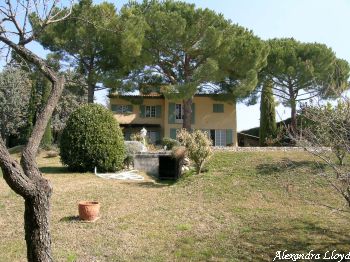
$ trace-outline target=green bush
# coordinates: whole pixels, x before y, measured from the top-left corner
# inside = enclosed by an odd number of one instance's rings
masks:
[[[162,146],[166,146],[167,148],[167,150],[172,150],[172,148],[176,146],[180,146],[180,144],[177,140],[170,138],[164,137],[162,141]]]
[[[123,135],[119,126],[112,113],[101,105],[89,104],[79,108],[71,114],[63,131],[60,143],[60,154],[62,163],[68,166],[69,170],[82,172],[93,171],[94,167],[97,167],[98,171],[102,172],[120,170],[123,166],[123,162],[125,158],[125,152]]]

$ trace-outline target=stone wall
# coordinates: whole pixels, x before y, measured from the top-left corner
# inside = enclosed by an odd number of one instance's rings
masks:
[[[170,155],[170,152],[164,152],[159,152],[153,153],[151,152],[139,153],[134,156],[134,169],[142,171],[148,174],[154,175],[158,175],[159,167],[159,155]]]
[[[263,152],[280,151],[284,152],[289,151],[299,152],[308,151],[330,151],[331,149],[327,147],[314,147],[305,149],[304,147],[213,147],[214,152],[215,151],[225,151],[244,152]]]

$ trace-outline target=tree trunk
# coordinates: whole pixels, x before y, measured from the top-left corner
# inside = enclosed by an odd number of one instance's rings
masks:
[[[296,102],[293,98],[291,101],[291,132],[293,136],[296,136],[297,134],[297,119],[296,106]]]
[[[94,103],[94,95],[96,83],[96,77],[94,67],[94,57],[93,55],[90,59],[89,63],[87,66],[87,76],[88,94],[88,103]]]
[[[33,197],[25,198],[25,214],[24,212],[25,224],[24,226],[25,230],[25,237],[27,248],[27,258],[29,262],[40,261],[53,261],[51,254],[51,246],[50,223],[50,200],[52,189],[48,181],[43,178],[37,186],[37,194]]]
[[[184,100],[183,101],[183,109],[184,113],[183,118],[183,128],[187,130],[187,131],[191,131],[192,130],[191,126],[192,118],[192,106],[193,98],[188,99]]]
[[[95,84],[88,82],[88,103],[94,103],[94,96],[95,88]]]

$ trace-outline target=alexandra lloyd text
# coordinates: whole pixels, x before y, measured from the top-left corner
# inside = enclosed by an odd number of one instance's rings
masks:
[[[320,261],[329,260],[340,262],[343,261],[350,261],[350,252],[346,253],[340,253],[336,251],[338,250],[328,251],[324,252],[326,253],[316,253],[312,250],[311,250],[307,253],[289,253],[287,249],[283,251],[277,251],[273,261],[285,260],[294,261],[294,262],[300,260],[322,260]]]

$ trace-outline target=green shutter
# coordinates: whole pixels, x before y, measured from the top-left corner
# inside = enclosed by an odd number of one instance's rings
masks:
[[[161,107],[162,106],[158,105],[156,107],[156,118],[161,118]]]
[[[133,105],[129,105],[127,106],[128,108],[128,112],[132,113],[133,111]]]
[[[224,111],[224,104],[213,104],[213,112],[216,113],[223,113]]]
[[[140,117],[143,118],[145,117],[145,106],[144,105],[140,105]]]
[[[170,131],[170,138],[175,139],[176,139],[176,129],[175,128],[171,128]]]
[[[118,105],[114,104],[112,106],[111,104],[111,109],[113,112],[117,112]]]
[[[196,104],[192,103],[192,118],[191,116],[192,120],[191,118],[191,124],[195,124],[195,105]]]
[[[168,123],[170,124],[174,124],[175,122],[175,103],[169,103],[168,118]]]
[[[160,144],[161,142],[161,138],[160,131],[157,131],[156,134],[156,144]]]
[[[226,145],[229,145],[233,143],[233,130],[231,129],[227,129],[226,132]]]

